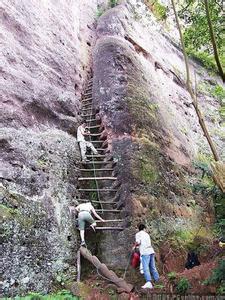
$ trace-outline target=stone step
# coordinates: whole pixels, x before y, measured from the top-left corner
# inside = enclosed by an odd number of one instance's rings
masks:
[[[79,177],[78,180],[79,181],[94,180],[117,180],[117,177]]]
[[[83,192],[92,192],[96,191],[97,193],[97,191],[104,192],[116,192],[119,190],[115,189],[78,189],[78,191]]]

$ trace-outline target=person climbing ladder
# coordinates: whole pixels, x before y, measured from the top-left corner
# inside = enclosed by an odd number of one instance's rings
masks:
[[[84,235],[85,235],[85,225],[87,221],[90,225],[90,226],[95,232],[96,222],[92,216],[91,213],[98,219],[103,222],[105,222],[105,220],[100,217],[96,212],[94,208],[91,203],[92,202],[89,202],[80,204],[76,207],[72,206],[69,207],[70,212],[74,211],[78,212],[78,224],[80,233],[81,241],[81,246],[86,246]]]
[[[77,132],[77,140],[79,143],[81,153],[81,157],[83,162],[86,162],[87,160],[86,154],[87,148],[90,148],[91,150],[94,154],[98,154],[97,150],[95,148],[92,143],[85,140],[85,136],[89,136],[91,135],[90,131],[87,130],[87,124],[85,120],[84,120],[80,126],[78,127]]]

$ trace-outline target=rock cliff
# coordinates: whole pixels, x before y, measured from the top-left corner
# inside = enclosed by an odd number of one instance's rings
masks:
[[[180,253],[179,259],[169,254],[170,245],[179,242],[180,235],[197,236],[204,242],[208,243],[210,228],[214,219],[214,210],[211,198],[196,194],[191,189],[191,185],[199,175],[193,167],[194,162],[201,161],[201,157],[210,157],[208,145],[200,127],[188,93],[185,87],[185,69],[182,53],[176,43],[176,35],[171,35],[163,29],[162,25],[158,24],[153,16],[141,1],[126,1],[107,12],[99,19],[96,31],[97,39],[93,54],[94,88],[94,100],[102,116],[103,121],[114,156],[118,162],[118,175],[121,184],[120,188],[119,205],[123,208],[133,226],[142,220],[147,223],[163,267],[166,271],[171,271],[171,267],[177,271],[183,268],[186,253],[173,247]],[[206,92],[198,91],[198,98],[199,104],[206,117],[206,121],[220,155],[224,155],[223,151],[223,144],[224,140],[222,120],[219,114],[220,103]],[[112,247],[112,237],[105,236],[105,242],[101,243],[102,254],[107,262],[116,265],[122,262],[121,258],[126,257],[135,231],[132,226],[119,234],[119,243]],[[196,75],[196,80],[198,85],[209,83],[209,74],[199,65],[191,61],[191,73]]]
[[[49,291],[53,285],[57,285],[76,278],[75,258],[77,238],[67,207],[76,196],[77,176],[77,163],[80,159],[78,148],[74,135],[79,119],[80,98],[84,83],[90,71],[91,51],[91,45],[95,36],[94,26],[98,8],[98,1],[21,1],[17,2],[2,0],[0,6],[0,16],[1,57],[0,61],[1,117],[1,196],[2,244],[1,248],[3,273],[1,293],[12,295],[20,294],[30,290]]]

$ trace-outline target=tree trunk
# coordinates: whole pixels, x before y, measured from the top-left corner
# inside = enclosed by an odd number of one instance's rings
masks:
[[[196,97],[192,89],[192,87],[190,81],[190,75],[188,59],[183,39],[183,37],[176,9],[175,5],[174,0],[171,0],[174,12],[177,25],[179,32],[181,44],[185,62],[186,72],[187,80],[186,78],[186,83],[188,91],[192,99],[192,103],[194,107],[198,117],[199,123],[207,140],[209,145],[215,161],[219,161],[219,157],[213,142],[211,138],[205,123],[204,119],[200,110],[198,106]]]
[[[127,283],[124,279],[120,278],[112,271],[108,269],[106,265],[101,263],[97,257],[92,255],[90,251],[83,247],[80,247],[80,251],[81,255],[92,263],[101,275],[113,283],[119,288],[120,292],[124,291],[125,292],[129,293],[133,290],[133,286],[132,285]]]
[[[214,33],[210,16],[209,7],[209,5],[208,0],[204,0],[205,7],[207,20],[208,24],[209,30],[212,46],[213,46],[214,56],[217,66],[219,73],[223,81],[224,83],[225,81],[225,72],[224,74],[220,61],[217,46]]]

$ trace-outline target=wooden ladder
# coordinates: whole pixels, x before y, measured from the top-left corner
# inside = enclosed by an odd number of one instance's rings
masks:
[[[91,138],[90,140],[98,151],[98,155],[86,154],[89,161],[81,163],[80,172],[80,176],[78,179],[80,187],[79,189],[80,197],[76,200],[80,203],[91,202],[95,208],[97,213],[108,222],[102,222],[98,220],[96,230],[117,230],[119,231],[124,229],[123,225],[124,221],[121,217],[122,210],[116,209],[116,194],[118,193],[118,189],[113,187],[117,181],[117,177],[115,175],[115,169],[116,163],[113,158],[108,149],[107,137],[104,131],[104,127],[101,123],[100,118],[96,116],[96,112],[93,107],[92,98],[92,87],[93,81],[91,77],[88,83],[82,99],[81,114],[86,120],[88,124],[88,128],[91,133]],[[103,199],[107,196],[107,201]],[[100,199],[98,199],[100,194]]]

